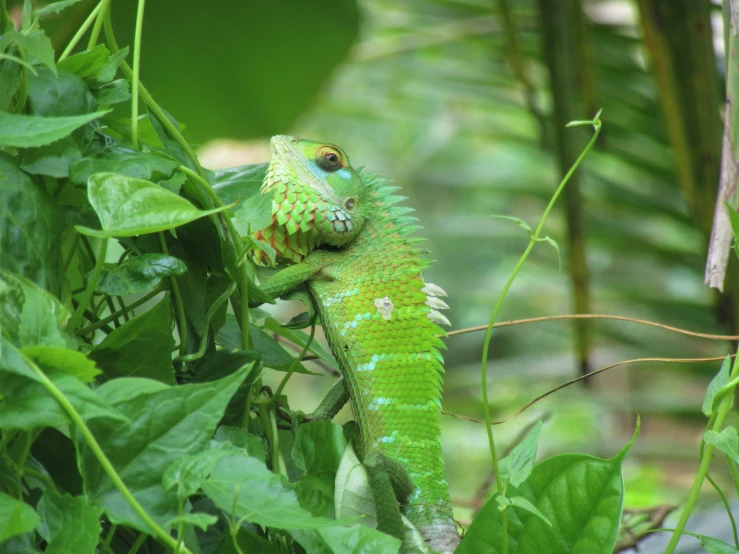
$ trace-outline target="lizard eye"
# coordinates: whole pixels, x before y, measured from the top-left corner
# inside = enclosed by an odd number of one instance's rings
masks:
[[[323,169],[330,172],[338,169],[342,167],[342,159],[340,154],[335,150],[331,148],[323,148],[319,153],[317,164]]]
[[[353,196],[348,198],[347,199],[344,204],[344,208],[348,211],[350,212],[354,210],[357,204],[357,199]]]

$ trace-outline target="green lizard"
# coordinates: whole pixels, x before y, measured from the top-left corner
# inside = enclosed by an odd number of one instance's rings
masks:
[[[350,166],[348,157],[339,147],[278,135],[271,140],[271,161],[261,192],[274,194],[272,223],[253,236],[273,247],[279,260],[293,263],[266,283],[267,291],[278,296],[300,282],[306,282],[333,352],[341,368],[344,381],[336,386],[334,407],[327,409],[331,417],[348,395],[358,425],[363,457],[377,498],[376,482],[387,490],[388,475],[393,483],[399,483],[397,466],[403,467],[413,486],[402,513],[416,526],[431,549],[438,552],[452,552],[459,541],[444,475],[440,444],[441,376],[443,359],[437,349],[444,346],[440,338],[446,334],[438,325],[450,323],[438,310],[448,307],[438,296],[446,296],[441,288],[423,281],[421,272],[431,264],[417,246],[421,239],[408,236],[418,229],[415,218],[405,215],[412,209],[396,206],[402,197],[391,195],[397,189],[378,176],[361,174]],[[379,528],[401,535],[392,514],[381,513],[391,509],[377,501]],[[254,252],[255,262],[265,265],[269,262],[263,252]],[[385,467],[374,480],[369,468]]]

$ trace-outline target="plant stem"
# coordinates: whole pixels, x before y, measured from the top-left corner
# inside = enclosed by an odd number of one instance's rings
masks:
[[[132,310],[148,301],[158,294],[162,292],[161,286],[158,288],[112,314],[88,326],[75,330],[75,335],[82,336],[90,333],[104,326]]]
[[[103,547],[109,551],[111,550],[110,545],[111,542],[117,528],[117,524],[111,523],[110,522],[110,526],[103,543]]]
[[[228,243],[238,264],[236,274],[231,276],[238,282],[240,293],[240,312],[241,346],[243,350],[250,350],[249,323],[248,282],[247,266],[244,257],[244,251],[237,232],[229,216],[219,211],[217,215],[220,222]],[[203,191],[209,196],[215,207],[223,207],[222,202],[207,180],[202,176],[181,164],[178,169],[201,184]]]
[[[154,100],[144,85],[140,83],[138,83],[139,94],[144,103],[151,109],[171,136],[184,150],[197,169],[200,175],[205,179],[205,174],[194,152],[175,125],[172,123],[163,110]],[[104,24],[105,34],[112,53],[117,53],[120,49],[117,44],[114,33],[110,14],[106,13],[104,19]],[[120,67],[126,78],[133,82],[134,77],[132,68],[123,60]]]
[[[137,554],[143,544],[147,538],[147,534],[141,533],[135,542],[129,550],[127,554]],[[175,550],[175,552],[179,552],[179,550]]]
[[[103,6],[106,0],[101,0],[93,10],[77,31],[65,49],[59,57],[57,63],[61,62],[69,56],[84,35],[95,20]]]
[[[698,499],[699,494],[703,483],[706,477],[712,458],[714,446],[705,442],[702,454],[701,462],[692,487],[680,518],[665,550],[665,554],[672,554],[675,549]],[[715,432],[720,432],[733,400],[733,395],[727,394],[722,400],[719,406],[712,428]],[[739,375],[739,364],[735,358],[732,370],[730,380],[736,379]]]
[[[706,474],[706,479],[713,487],[719,496],[722,502],[732,528],[735,545],[739,548],[739,537],[737,534],[737,529],[734,517],[729,503],[724,493],[718,484],[713,479],[710,474]],[[727,457],[727,461],[731,462],[730,458]]]
[[[170,135],[183,149],[198,171],[191,173],[201,178],[201,182],[205,182],[207,191],[211,199],[217,199],[217,196],[208,183],[203,170],[192,148],[162,109],[154,100],[143,84],[138,83],[139,95],[144,102],[160,121]],[[250,347],[249,326],[248,287],[248,276],[246,264],[242,262],[233,278],[238,282],[241,300],[240,320],[241,328],[241,348],[247,351]],[[226,227],[231,235],[230,241],[236,261],[242,261],[243,253],[235,229],[227,216],[219,214],[219,219]],[[103,19],[105,32],[111,52],[115,53],[120,50],[116,41],[109,12],[106,11]],[[133,82],[134,76],[132,69],[124,60],[121,64],[121,69],[126,77]],[[216,206],[221,206],[220,198]],[[181,166],[181,170],[185,167]]]
[[[227,288],[211,305],[205,315],[203,326],[203,334],[200,340],[200,344],[196,352],[192,354],[182,356],[178,356],[177,360],[190,362],[198,360],[204,356],[208,343],[211,321],[218,310],[236,289],[236,284],[232,281]]]
[[[139,0],[138,5],[134,38],[132,79],[131,80],[132,84],[131,117],[131,125],[132,143],[134,150],[139,150],[138,121],[139,81],[140,67],[141,42],[143,23],[145,0]]]
[[[177,325],[180,339],[179,355],[182,356],[186,353],[188,336],[187,322],[185,314],[184,307],[178,284],[173,274],[169,279],[173,300],[173,306],[176,316]],[[165,237],[163,232],[158,232],[159,241],[163,253],[168,256],[168,250]]]
[[[739,496],[739,472],[737,471],[737,467],[735,463],[728,455],[725,455],[726,459],[735,488],[738,496]],[[736,546],[739,548],[739,541]]]
[[[258,409],[267,440],[270,447],[271,469],[274,473],[278,473],[283,475],[287,475],[285,466],[280,454],[279,443],[279,438],[277,426],[271,399],[266,397],[265,394],[259,400]]]
[[[154,534],[166,545],[174,549],[177,541],[172,537],[152,519],[146,511],[138,502],[127,487],[105,454],[94,436],[76,409],[56,386],[32,360],[21,352],[20,354],[27,365],[37,376],[39,380],[49,393],[60,405],[80,432],[88,446],[114,485],[135,512],[150,528]],[[193,554],[187,547],[182,547],[183,554]]]
[[[108,242],[108,238],[102,238],[101,242],[95,262],[95,266],[86,288],[83,293],[82,297],[67,326],[68,329],[73,330],[78,327],[82,320],[85,310],[89,305],[94,293],[95,288],[101,275],[107,249]]]
[[[24,113],[28,96],[28,90],[29,86],[28,81],[28,65],[25,53],[22,49],[18,48],[18,55],[23,62],[22,67],[23,67],[22,76],[17,102],[14,108],[14,113]]]
[[[288,381],[306,354],[315,336],[316,327],[315,322],[311,326],[311,331],[308,339],[298,356],[294,359],[287,373],[281,381],[272,398],[273,402],[278,397],[279,397]]]
[[[51,478],[45,474],[38,471],[28,467],[23,468],[23,477],[25,478],[31,477],[43,482],[46,487],[56,492],[59,492],[55,484]]]
[[[89,39],[87,49],[90,50],[96,45],[104,21],[110,9],[110,0],[101,0],[101,6],[96,17],[94,26]]]
[[[496,448],[492,430],[490,408],[487,389],[487,368],[488,354],[494,325],[506,296],[515,279],[534,246],[539,240],[542,229],[554,205],[570,178],[597,140],[601,128],[600,111],[591,123],[594,127],[594,133],[589,142],[576,161],[567,173],[559,185],[546,208],[535,231],[531,234],[529,243],[512,271],[497,300],[492,314],[489,321],[484,340],[481,367],[481,388],[484,417],[495,477],[498,495],[504,495],[504,484],[500,476]],[[506,531],[503,535],[502,550],[504,554],[508,553],[508,536]],[[507,515],[505,510],[502,514],[504,531],[507,528]]]

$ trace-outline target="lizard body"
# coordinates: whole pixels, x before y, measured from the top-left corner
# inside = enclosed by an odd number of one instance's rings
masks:
[[[329,344],[342,370],[355,418],[359,427],[363,456],[376,451],[399,463],[406,470],[413,486],[404,514],[417,527],[433,551],[452,552],[460,539],[453,521],[441,454],[440,431],[442,358],[439,352],[444,334],[438,323],[449,323],[437,310],[448,307],[438,297],[445,294],[439,287],[424,283],[421,272],[431,264],[417,245],[421,239],[408,237],[417,227],[405,208],[396,205],[402,198],[391,194],[397,189],[378,176],[360,175],[350,166],[348,158],[339,148],[288,137],[272,138],[272,160],[261,192],[273,192],[273,223],[255,236],[275,248],[279,258],[307,265],[315,271],[306,283],[316,303]]]

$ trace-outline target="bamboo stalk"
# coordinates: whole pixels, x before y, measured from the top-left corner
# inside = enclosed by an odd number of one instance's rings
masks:
[[[710,233],[713,216],[715,192],[719,178],[719,164],[721,153],[720,89],[712,40],[709,0],[637,0],[641,18],[641,24],[660,96],[668,138],[675,155],[677,179],[696,223],[706,236]]]

